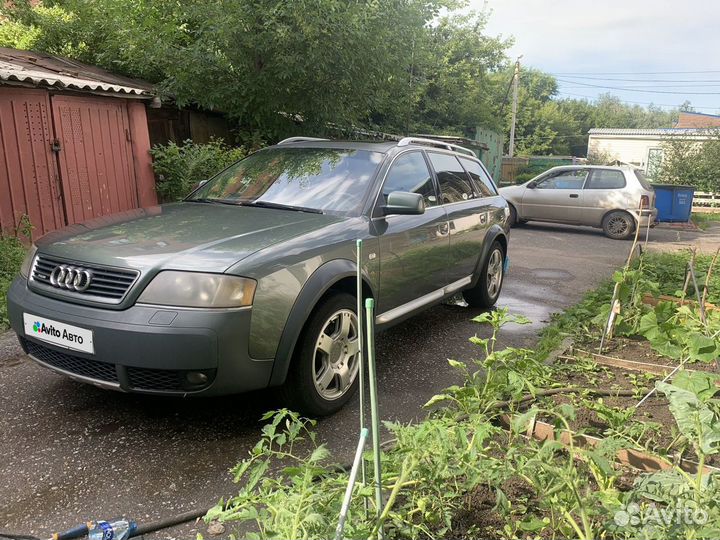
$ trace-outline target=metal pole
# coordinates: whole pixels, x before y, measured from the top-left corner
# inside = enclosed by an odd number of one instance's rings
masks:
[[[520,70],[520,58],[516,61],[513,79],[513,93],[512,112],[510,132],[510,137],[508,155],[509,157],[513,157],[514,153],[515,139],[515,131],[518,100],[518,86]]]
[[[336,529],[335,540],[342,540],[343,536],[344,528],[352,496],[353,488],[356,480],[358,469],[361,463],[364,448],[368,434],[367,428],[362,428],[349,478],[348,484],[345,493],[338,524]]]
[[[375,359],[374,326],[374,298],[368,298],[365,302],[366,309],[367,341],[368,345],[367,350],[368,369],[371,412],[371,418],[372,440],[373,446],[376,509],[378,520],[383,509],[381,460],[381,453],[379,436],[379,416],[377,390],[377,379]],[[383,538],[383,531],[381,526],[378,533],[378,538]]]
[[[364,350],[363,308],[362,277],[362,247],[363,241],[360,239],[356,239],[356,249],[357,259],[356,264],[357,270],[356,289],[358,328],[357,332],[358,340],[358,352],[359,356],[358,363],[359,389],[360,425],[361,432],[366,427],[365,420],[365,373]],[[361,481],[363,486],[367,485],[366,470],[366,464],[363,458],[361,461]],[[364,501],[366,516],[368,511],[368,502],[366,497]]]

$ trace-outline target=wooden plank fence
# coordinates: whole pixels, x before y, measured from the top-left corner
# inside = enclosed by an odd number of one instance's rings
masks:
[[[710,192],[704,192],[696,191],[693,198],[692,209],[693,212],[712,213],[720,212],[720,193]]]

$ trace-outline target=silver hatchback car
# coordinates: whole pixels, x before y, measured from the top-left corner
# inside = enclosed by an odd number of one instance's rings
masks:
[[[654,225],[657,214],[654,190],[647,181],[642,171],[629,166],[563,166],[552,168],[524,184],[500,188],[499,192],[509,202],[512,225],[532,221],[542,221],[600,227],[608,237],[615,239],[627,239],[634,233],[636,226]]]

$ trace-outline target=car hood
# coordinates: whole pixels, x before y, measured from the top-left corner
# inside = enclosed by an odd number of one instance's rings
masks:
[[[249,255],[268,246],[323,227],[345,219],[336,216],[275,209],[183,202],[135,210],[96,219],[59,230],[42,237],[37,244],[40,253],[76,261],[137,269],[142,272],[151,268],[164,269],[200,270],[211,272],[222,272]]]

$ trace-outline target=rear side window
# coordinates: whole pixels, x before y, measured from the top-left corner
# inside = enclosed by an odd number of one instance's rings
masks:
[[[437,175],[443,204],[459,202],[475,198],[476,194],[474,191],[469,178],[462,166],[456,157],[451,155],[431,152],[429,155],[432,165]]]
[[[622,171],[605,169],[597,169],[592,171],[589,181],[585,187],[585,189],[617,189],[624,188],[626,185],[625,177]]]
[[[489,176],[478,162],[464,158],[460,158],[461,162],[473,180],[482,197],[491,197],[497,195],[497,192],[493,183]]]
[[[387,176],[384,184],[382,193],[383,197],[383,204],[387,204],[387,199],[389,194],[394,191],[398,191],[416,193],[422,194],[426,207],[435,206],[438,204],[435,190],[431,175],[426,162],[421,152],[413,152],[402,155],[395,160]]]

